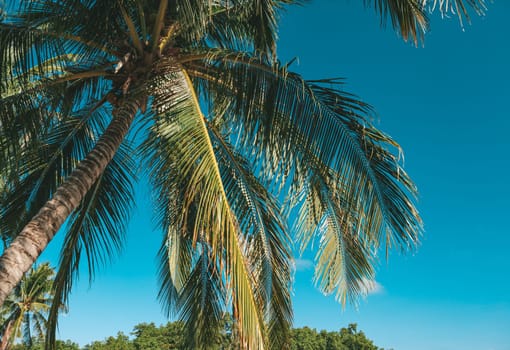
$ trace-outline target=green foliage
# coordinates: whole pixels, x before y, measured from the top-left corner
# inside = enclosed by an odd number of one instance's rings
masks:
[[[10,350],[44,350],[44,341],[38,339],[34,339],[31,347],[28,346],[23,344],[17,344],[12,346]],[[73,342],[69,340],[64,341],[60,340],[57,340],[55,346],[56,344],[56,350],[80,350],[80,348],[78,344]]]
[[[55,271],[50,266],[48,262],[34,267],[24,275],[20,283],[7,299],[0,310],[1,323],[0,326],[0,336],[2,343],[7,345],[12,344],[18,339],[22,339],[23,343],[30,347],[32,340],[32,333],[41,338],[46,330],[48,312],[53,302],[53,297],[52,284]]]
[[[131,339],[120,331],[115,337],[111,336],[101,341],[94,341],[81,348],[75,343],[69,340],[65,341],[57,340],[56,345],[56,350],[194,350],[186,345],[183,335],[185,328],[183,322],[170,322],[165,325],[157,326],[153,323],[142,323],[134,326]],[[347,328],[343,328],[339,331],[319,331],[307,327],[297,328],[290,331],[290,350],[385,350],[374,345],[372,341],[367,338],[363,332],[358,330],[356,324],[350,324]],[[232,318],[228,315],[223,318],[223,324],[220,337],[210,340],[207,348],[211,350],[240,350],[239,344],[235,340],[232,332]],[[34,339],[32,347],[22,344],[15,344],[10,350],[44,350],[44,342],[39,339]]]
[[[121,332],[119,332],[116,337],[111,336],[103,341],[95,341],[90,344],[85,346],[83,350],[132,350],[136,349],[132,342],[128,337]]]
[[[291,330],[291,350],[385,350],[374,345],[372,341],[368,339],[362,331],[357,331],[357,324],[349,324],[348,328],[343,328],[339,331],[334,331],[330,332],[323,330],[319,332],[308,327],[299,328]]]
[[[162,326],[156,327],[154,323],[144,323],[136,325],[132,334],[136,337],[133,341],[134,349],[139,350],[163,350],[178,349],[183,347],[184,341],[183,335],[184,331],[184,325],[180,322],[175,322]]]

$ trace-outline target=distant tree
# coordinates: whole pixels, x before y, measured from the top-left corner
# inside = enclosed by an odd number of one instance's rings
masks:
[[[44,350],[44,340],[36,338],[32,339],[32,346],[28,346],[24,344],[17,344],[12,346],[10,350]],[[57,340],[55,346],[56,344],[56,350],[81,350],[78,344],[73,342],[70,340],[63,341],[61,340]]]
[[[348,350],[348,347],[347,347],[343,344],[341,336],[339,332],[328,332],[324,330],[322,330],[319,335],[321,339],[321,344],[324,348],[326,350]]]
[[[349,324],[348,328],[342,328],[340,331],[340,335],[342,343],[346,346],[346,349],[353,350],[382,350],[373,344],[373,342],[367,338],[363,332],[357,330],[357,324]]]
[[[330,332],[323,330],[319,333],[314,329],[307,327],[293,329],[291,333],[291,350],[384,350],[374,345],[372,341],[368,339],[362,331],[357,331],[357,324],[349,324],[348,328],[343,328],[338,332],[334,331]]]
[[[85,346],[83,350],[134,350],[135,348],[133,344],[126,335],[121,332],[119,332],[116,337],[111,336],[103,341],[95,341],[90,344]]]
[[[132,333],[135,337],[133,342],[135,350],[159,350],[182,349],[184,346],[184,340],[183,336],[184,330],[184,325],[180,322],[173,322],[163,326],[156,327],[154,323],[144,323],[136,325]]]
[[[294,329],[291,332],[291,336],[292,340],[290,350],[321,350],[319,343],[318,335],[316,330],[305,326],[306,327]]]
[[[85,346],[82,350],[196,350],[186,343],[185,325],[181,322],[170,322],[165,325],[157,326],[153,323],[143,323],[135,325],[132,334],[135,339],[131,340],[122,333],[118,333],[116,337],[109,337],[102,341],[95,341]],[[290,350],[385,350],[374,345],[372,341],[368,339],[362,331],[358,331],[356,324],[349,324],[346,328],[336,331],[329,332],[325,330],[318,331],[308,327],[297,328],[291,330]],[[236,339],[234,320],[229,314],[224,314],[223,318],[222,327],[217,338],[212,338],[205,348],[213,350],[238,350],[242,348]],[[69,341],[65,342],[58,341],[56,350],[79,350],[78,345]],[[35,347],[29,348],[19,344],[11,350],[43,350],[39,347],[42,342],[34,342]]]

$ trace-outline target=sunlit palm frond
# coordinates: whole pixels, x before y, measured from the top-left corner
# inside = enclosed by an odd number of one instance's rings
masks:
[[[372,273],[369,261],[381,244],[396,242],[406,248],[415,246],[421,229],[421,221],[409,196],[416,194],[416,189],[399,164],[398,159],[389,149],[399,147],[391,138],[377,131],[370,123],[368,117],[369,107],[341,89],[341,82],[333,80],[308,82],[278,66],[273,66],[255,57],[227,53],[222,55],[209,55],[199,62],[193,61],[186,64],[198,84],[204,87],[223,109],[222,120],[233,131],[233,138],[241,151],[262,163],[258,171],[265,184],[276,183],[275,190],[291,190],[291,196],[298,199],[297,193],[310,191],[310,185],[324,177],[326,188],[312,195],[312,199],[318,203],[323,203],[321,207],[310,207],[299,226],[306,227],[307,236],[303,237],[304,246],[310,241],[312,232],[326,232],[330,235],[338,235],[340,229],[352,237],[355,231],[357,239],[349,238],[346,243],[361,242],[367,247],[360,247],[365,256],[350,249],[352,254],[356,253],[360,258],[350,260],[358,263],[359,278],[363,271],[369,279]],[[335,216],[330,214],[329,219],[343,216],[349,218],[348,225],[342,224],[335,230],[316,231],[310,226],[317,226],[325,214],[323,191],[328,192],[337,207]],[[336,265],[336,285],[344,289],[339,295],[344,299],[344,293],[361,291],[358,279],[349,278],[351,285],[339,284],[347,264]],[[329,243],[321,246],[321,257]],[[320,277],[326,277],[330,271],[318,273]],[[332,267],[319,266],[319,272]],[[319,265],[326,264],[326,259],[319,259]],[[329,237],[323,242],[333,242],[333,237]],[[299,200],[289,204],[299,205]]]
[[[390,137],[377,129],[362,115],[353,112],[351,106],[355,100],[341,91],[341,83],[329,80],[309,83],[317,99],[332,112],[336,121],[336,125],[342,124],[349,132],[351,140],[355,146],[355,151],[360,158],[361,169],[366,172],[373,191],[373,197],[365,204],[372,205],[371,200],[376,200],[378,208],[363,210],[354,205],[356,212],[364,215],[368,227],[362,230],[366,232],[372,231],[376,234],[372,237],[377,248],[381,243],[386,243],[388,248],[394,242],[404,249],[411,249],[416,246],[422,229],[422,223],[418,213],[411,199],[417,194],[417,188],[402,167],[399,160],[402,151],[397,143]],[[373,224],[366,213],[375,213],[380,210],[381,219],[382,225],[378,230],[378,226]],[[362,195],[355,191],[350,196]],[[347,185],[347,192],[353,189]],[[397,151],[396,156],[391,150]],[[336,175],[342,172],[335,171]],[[350,101],[346,105],[345,101]]]
[[[241,338],[252,349],[263,348],[263,322],[256,303],[253,288],[253,277],[247,262],[244,258],[245,243],[241,235],[234,211],[231,207],[211,140],[207,128],[207,122],[202,112],[192,84],[187,75],[177,64],[168,61],[166,77],[155,82],[153,107],[159,116],[152,129],[164,158],[169,164],[163,168],[174,168],[173,178],[167,178],[168,174],[157,174],[158,178],[174,182],[176,187],[184,192],[182,206],[176,213],[183,229],[190,232],[193,241],[197,243],[199,236],[210,247],[212,256],[220,260],[219,264],[224,268],[233,300],[234,313],[239,322]],[[193,225],[187,228],[191,207],[195,207]],[[173,185],[163,186],[169,189]],[[166,194],[163,198],[168,198]]]
[[[431,11],[437,10],[443,15],[447,15],[452,14],[457,16],[462,26],[463,19],[470,21],[469,6],[477,15],[484,15],[487,8],[487,0],[420,0],[423,7]]]
[[[167,234],[164,239],[159,252],[159,278],[160,288],[158,297],[167,316],[179,313],[178,305],[179,297],[186,282],[189,278],[193,261],[193,253],[194,251],[192,239],[186,236],[185,232],[176,227],[168,226],[162,226],[167,228]],[[171,210],[174,211],[179,208],[177,206]],[[168,217],[176,218],[175,214]]]
[[[240,228],[246,239],[246,257],[254,274],[256,299],[260,309],[263,313],[267,329],[267,339],[269,348],[278,348],[284,346],[289,340],[285,337],[290,330],[292,319],[292,308],[290,296],[291,284],[291,240],[287,233],[283,218],[275,200],[260,183],[253,174],[251,164],[233,149],[225,137],[212,123],[208,123],[209,133],[213,142],[222,173],[223,183],[233,211],[237,218]]]
[[[315,280],[320,290],[327,294],[336,293],[336,297],[344,306],[348,300],[355,304],[358,296],[366,294],[365,282],[374,279],[374,271],[372,265],[375,253],[373,245],[363,234],[359,232],[356,224],[358,220],[356,212],[346,212],[346,206],[340,198],[336,197],[321,178],[316,173],[313,178],[314,183],[309,187],[309,191],[306,195],[306,200],[301,209],[301,217],[304,218],[311,214],[313,218],[318,214],[319,220],[313,223],[311,229],[315,230],[314,234],[319,242],[316,259]],[[306,236],[306,231],[301,231],[300,236]],[[312,214],[307,211],[316,211]]]

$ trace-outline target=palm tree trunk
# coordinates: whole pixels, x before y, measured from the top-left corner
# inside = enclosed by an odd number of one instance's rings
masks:
[[[70,214],[77,208],[87,192],[97,180],[113,157],[126,135],[137,111],[138,107],[136,103],[123,102],[121,107],[113,113],[113,119],[91,152],[81,161],[73,172],[55,192],[53,196],[39,211],[12,242],[0,258],[0,305],[2,305],[6,298],[21,279],[24,273],[30,268]]]
[[[8,323],[5,329],[4,333],[0,342],[0,350],[6,350],[9,343],[10,337],[11,337],[13,320],[11,318]]]

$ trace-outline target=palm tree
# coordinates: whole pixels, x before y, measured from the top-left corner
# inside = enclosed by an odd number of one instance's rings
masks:
[[[32,269],[24,275],[20,283],[6,300],[1,310],[2,318],[2,323],[0,327],[1,340],[0,341],[0,350],[8,349],[17,338],[23,338],[23,342],[30,347],[32,339],[32,331],[35,330],[37,336],[43,337],[45,333],[46,329],[47,316],[53,300],[52,291],[52,279],[54,275],[54,271],[47,262]]]
[[[275,33],[278,9],[293,0],[146,0],[87,1],[77,0],[23,2],[14,16],[7,15],[0,27],[0,67],[13,67],[0,73],[1,168],[4,179],[17,178],[7,188],[0,229],[15,237],[0,259],[0,304],[67,219],[66,233],[55,283],[55,306],[65,302],[77,274],[81,253],[85,253],[91,273],[121,247],[125,227],[133,201],[133,183],[137,169],[145,169],[154,189],[156,216],[165,234],[161,250],[161,299],[169,312],[176,308],[187,325],[198,330],[190,334],[190,342],[199,348],[216,329],[225,310],[231,307],[243,346],[254,349],[283,346],[292,318],[289,290],[291,279],[291,240],[286,223],[290,208],[300,212],[294,226],[303,249],[313,239],[320,239],[316,276],[324,293],[335,293],[343,303],[362,292],[373,275],[373,254],[382,244],[415,247],[422,225],[410,197],[417,191],[390,149],[399,145],[369,123],[370,107],[344,91],[341,80],[305,81],[276,60]],[[380,14],[387,15],[403,37],[419,41],[428,24],[424,9],[433,1],[405,0],[371,0]],[[53,341],[57,307],[51,309],[49,342]],[[438,1],[443,9],[463,1]],[[128,134],[133,129],[139,132],[132,143]],[[483,2],[475,0],[467,2],[478,8]]]

